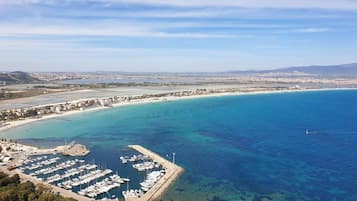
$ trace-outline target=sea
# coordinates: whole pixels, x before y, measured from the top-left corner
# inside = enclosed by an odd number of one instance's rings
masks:
[[[18,141],[43,147],[49,147],[74,141],[88,146],[92,152],[84,159],[96,162],[114,170],[120,175],[142,179],[135,171],[124,170],[119,157],[130,152],[126,145],[139,144],[171,160],[174,152],[176,156],[176,162],[186,170],[183,174],[160,200],[165,201],[357,201],[357,90],[334,90],[328,91],[302,92],[271,94],[262,94],[200,98],[125,106],[104,110],[84,113],[37,122],[12,129],[1,133],[0,137],[12,138]],[[119,196],[126,185],[120,189],[110,192]]]

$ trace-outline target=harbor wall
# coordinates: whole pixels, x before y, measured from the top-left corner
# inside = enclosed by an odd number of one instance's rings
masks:
[[[131,198],[127,198],[124,200],[129,201],[155,201],[162,197],[163,195],[169,188],[178,178],[184,171],[185,170],[181,167],[167,160],[155,153],[139,145],[130,145],[127,147],[134,149],[139,152],[150,157],[153,160],[157,162],[163,166],[165,168],[166,172],[164,176],[147,192],[142,196],[141,197]]]

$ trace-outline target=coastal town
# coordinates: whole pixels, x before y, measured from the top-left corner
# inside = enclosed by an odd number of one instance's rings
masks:
[[[131,182],[131,177],[124,177],[110,168],[85,160],[85,156],[91,152],[85,145],[73,143],[52,148],[43,149],[19,143],[13,140],[2,139],[0,146],[4,150],[0,153],[1,171],[11,175],[18,174],[23,181],[30,181],[37,185],[46,185],[54,192],[65,197],[73,198],[80,201],[99,200],[116,200],[122,198],[126,201],[153,201],[158,200],[184,171],[181,167],[175,164],[174,156],[171,162],[155,153],[139,145],[130,145],[129,148],[135,150],[137,154],[120,157],[122,164],[127,164],[141,174],[145,172],[145,179],[134,188],[127,188],[120,193],[109,194],[114,189],[122,189]],[[34,104],[27,106],[18,106],[0,110],[0,130],[4,130],[32,122],[78,113],[111,108],[124,105],[159,102],[168,102],[174,100],[190,98],[214,96],[259,93],[284,92],[307,90],[297,85],[291,85],[284,87],[254,87],[242,88],[228,85],[221,87],[191,87],[143,93],[133,94],[121,94],[108,96],[104,93],[100,96],[89,98],[73,99],[64,102],[40,104]],[[34,96],[34,100],[42,96]],[[81,92],[76,90],[74,94]]]
[[[214,94],[235,93],[261,92],[267,91],[268,90],[263,88],[245,89],[228,88],[220,89],[204,89],[198,89],[181,91],[165,93],[155,94],[142,95],[124,96],[117,96],[106,98],[84,99],[86,100],[69,101],[64,103],[52,104],[36,106],[28,108],[21,108],[9,109],[0,111],[0,127],[6,127],[8,124],[8,122],[22,120],[30,118],[37,118],[39,119],[45,116],[53,114],[61,114],[72,111],[82,111],[95,108],[102,107],[112,107],[116,105],[147,101],[167,101],[171,98],[177,98],[210,95]],[[290,89],[301,89],[297,86],[289,88],[287,88]],[[276,88],[277,91],[285,89],[283,88]]]
[[[105,165],[86,160],[86,156],[91,152],[85,145],[74,142],[52,148],[44,149],[19,143],[14,140],[2,139],[0,143],[1,150],[0,155],[0,171],[13,176],[18,174],[22,181],[29,181],[37,185],[44,185],[54,193],[66,197],[81,201],[97,200],[108,201],[118,200],[133,201],[155,201],[160,199],[174,182],[185,171],[181,167],[175,164],[174,152],[172,162],[139,145],[129,145],[129,148],[136,151],[136,153],[117,157],[123,164],[133,169],[139,174],[145,175],[138,185],[129,188],[129,183],[133,182],[131,177],[119,173],[113,169],[105,167]],[[0,111],[0,132],[8,129],[33,122],[79,113],[113,108],[126,105],[161,102],[170,102],[175,100],[217,96],[296,92],[329,90],[328,85],[324,86],[295,83],[281,84],[271,85],[264,87],[253,85],[244,86],[227,84],[215,85],[160,86],[151,88],[142,86],[136,87],[135,86],[78,90],[67,92],[50,93],[38,96],[28,97],[6,100],[2,100]],[[333,84],[332,89],[345,89],[342,85],[336,88]],[[280,78],[281,82],[289,81]]]
[[[0,201],[357,201],[357,20],[357,0],[126,0],[0,0]]]

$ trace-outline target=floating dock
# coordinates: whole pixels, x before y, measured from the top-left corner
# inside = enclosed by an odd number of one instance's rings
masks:
[[[127,147],[134,149],[142,154],[149,156],[151,159],[157,162],[165,168],[165,175],[147,192],[141,196],[139,197],[131,197],[125,198],[125,201],[155,201],[159,199],[174,182],[184,171],[185,170],[181,167],[167,160],[155,153],[139,145],[130,145]]]

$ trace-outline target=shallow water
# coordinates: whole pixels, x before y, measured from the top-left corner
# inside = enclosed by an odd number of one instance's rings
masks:
[[[74,140],[89,146],[92,152],[88,157],[119,171],[120,175],[120,163],[119,156],[126,151],[127,144],[140,144],[164,156],[170,157],[172,152],[176,152],[176,160],[186,171],[165,196],[161,200],[197,201],[204,200],[219,201],[223,200],[282,201],[302,200],[307,201],[353,201],[357,200],[356,190],[357,186],[357,91],[327,91],[323,92],[305,92],[281,94],[216,97],[121,107],[108,110],[63,117],[20,127],[0,134],[41,146],[51,146]],[[308,128],[310,134],[305,134]]]

